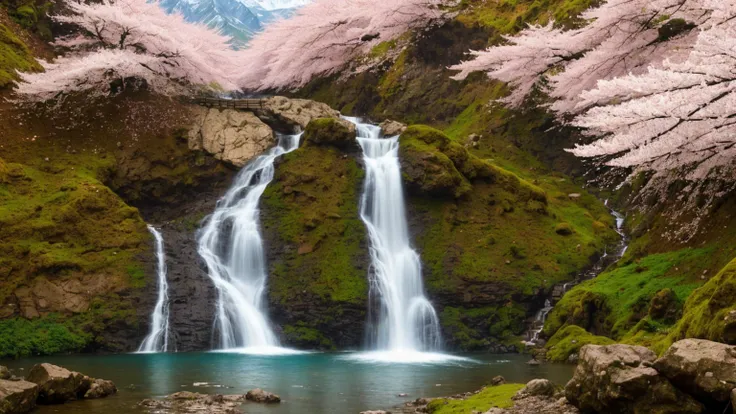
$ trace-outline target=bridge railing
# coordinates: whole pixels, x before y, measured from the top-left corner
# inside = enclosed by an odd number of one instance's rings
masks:
[[[265,99],[233,99],[211,98],[194,98],[192,102],[199,105],[211,108],[229,109],[252,110],[264,109]]]

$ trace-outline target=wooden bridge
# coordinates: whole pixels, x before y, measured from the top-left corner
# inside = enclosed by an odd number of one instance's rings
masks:
[[[194,98],[192,102],[199,105],[211,108],[248,110],[256,110],[263,109],[266,99],[235,99],[213,98]]]

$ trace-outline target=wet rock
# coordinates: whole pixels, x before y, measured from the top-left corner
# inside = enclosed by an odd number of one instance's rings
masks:
[[[334,110],[324,103],[303,99],[291,99],[279,96],[267,98],[263,105],[263,110],[255,111],[259,118],[279,131],[287,133],[299,130],[304,130],[311,121],[318,118],[339,118],[339,112]]]
[[[56,404],[78,399],[82,398],[91,385],[92,379],[78,372],[73,372],[61,367],[46,363],[35,365],[29,372],[26,378],[27,381],[37,384],[39,388],[38,401],[39,404]]]
[[[654,367],[674,385],[708,405],[721,404],[725,406],[729,401],[733,390],[736,386],[736,347],[701,339],[685,339],[675,343],[654,363]]]
[[[17,414],[29,412],[36,406],[36,402],[39,390],[38,385],[25,381],[11,381],[0,378],[0,413],[5,414]]]
[[[305,144],[325,145],[329,145],[344,149],[357,149],[358,145],[356,139],[356,126],[352,123],[343,119],[325,118],[319,118],[311,121],[307,126],[304,135],[303,140]]]
[[[241,167],[254,157],[259,155],[276,143],[275,136],[271,128],[252,113],[229,109],[222,110],[215,108],[208,108],[198,107],[194,110],[194,121],[188,136],[189,148],[193,150],[202,150],[211,154],[217,159]]]
[[[277,395],[263,390],[259,388],[251,390],[245,395],[246,400],[255,402],[260,403],[280,403],[281,401],[280,397]]]
[[[85,392],[84,397],[86,399],[94,399],[103,398],[114,394],[118,391],[115,385],[112,381],[100,379],[95,379],[92,383],[89,389]]]
[[[583,412],[628,413],[701,413],[704,407],[692,398],[676,388],[651,366],[657,357],[652,351],[644,347],[616,344],[607,346],[587,345],[581,348],[578,365],[574,375],[565,388],[565,396],[569,401]]]
[[[546,379],[535,379],[528,382],[524,388],[519,391],[514,397],[514,399],[520,399],[533,396],[542,397],[551,397],[555,394],[556,390],[554,384],[550,381]]]
[[[388,119],[379,124],[379,126],[381,129],[383,136],[390,137],[394,136],[399,135],[405,131],[408,126],[404,124],[393,120]]]
[[[500,376],[495,376],[495,377],[491,379],[490,384],[492,386],[496,386],[501,385],[506,383],[506,381],[504,377],[499,375]]]
[[[239,407],[246,398],[242,395],[210,395],[185,391],[172,394],[162,399],[146,399],[138,403],[138,406],[150,413],[163,414],[238,414],[243,412]]]
[[[541,362],[535,359],[530,359],[532,360],[527,361],[527,365],[533,366],[537,366],[541,364]]]

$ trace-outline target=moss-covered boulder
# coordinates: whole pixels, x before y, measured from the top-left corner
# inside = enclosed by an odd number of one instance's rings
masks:
[[[545,346],[547,350],[546,357],[549,361],[556,362],[575,362],[580,349],[585,345],[591,344],[598,345],[609,345],[616,342],[606,337],[594,335],[575,325],[570,325],[557,331],[548,341]]]
[[[649,317],[655,320],[662,320],[672,322],[676,321],[679,311],[679,303],[676,293],[670,288],[664,288],[656,293],[651,299],[648,313]]]
[[[356,139],[356,125],[344,119],[332,118],[319,118],[312,120],[307,126],[303,138],[304,145],[329,145],[344,149],[357,149],[358,145]]]
[[[325,349],[357,347],[362,344],[368,297],[368,247],[366,233],[358,211],[363,172],[355,158],[347,156],[335,146],[308,145],[284,156],[278,166],[273,183],[266,190],[262,199],[263,234],[265,238],[270,269],[269,298],[272,319],[283,328],[284,343],[305,348]]]
[[[682,317],[669,337],[670,341],[686,338],[700,338],[723,342],[730,344],[736,344],[736,258],[727,265],[714,277],[692,294],[686,301]]]

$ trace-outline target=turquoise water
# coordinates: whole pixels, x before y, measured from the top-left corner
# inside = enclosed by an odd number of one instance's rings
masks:
[[[280,405],[264,406],[247,402],[243,410],[250,414],[315,413],[355,413],[369,409],[386,409],[416,398],[448,395],[478,389],[496,375],[502,375],[510,382],[525,382],[534,378],[547,378],[562,385],[571,378],[573,369],[571,365],[549,364],[531,367],[525,364],[529,357],[517,355],[463,355],[469,359],[430,364],[378,363],[356,359],[354,353],[317,353],[283,356],[261,356],[221,353],[177,353],[173,354],[134,354],[91,356],[64,356],[22,359],[15,361],[0,361],[21,375],[36,363],[49,362],[95,377],[113,380],[119,388],[119,394],[106,399],[76,402],[64,405],[39,408],[36,413],[88,413],[92,414],[139,413],[135,405],[141,399],[162,396],[182,390],[206,393],[240,394],[257,387],[279,394],[283,401]],[[223,387],[194,386],[194,382],[205,382]],[[407,393],[408,397],[397,397],[401,393]]]

